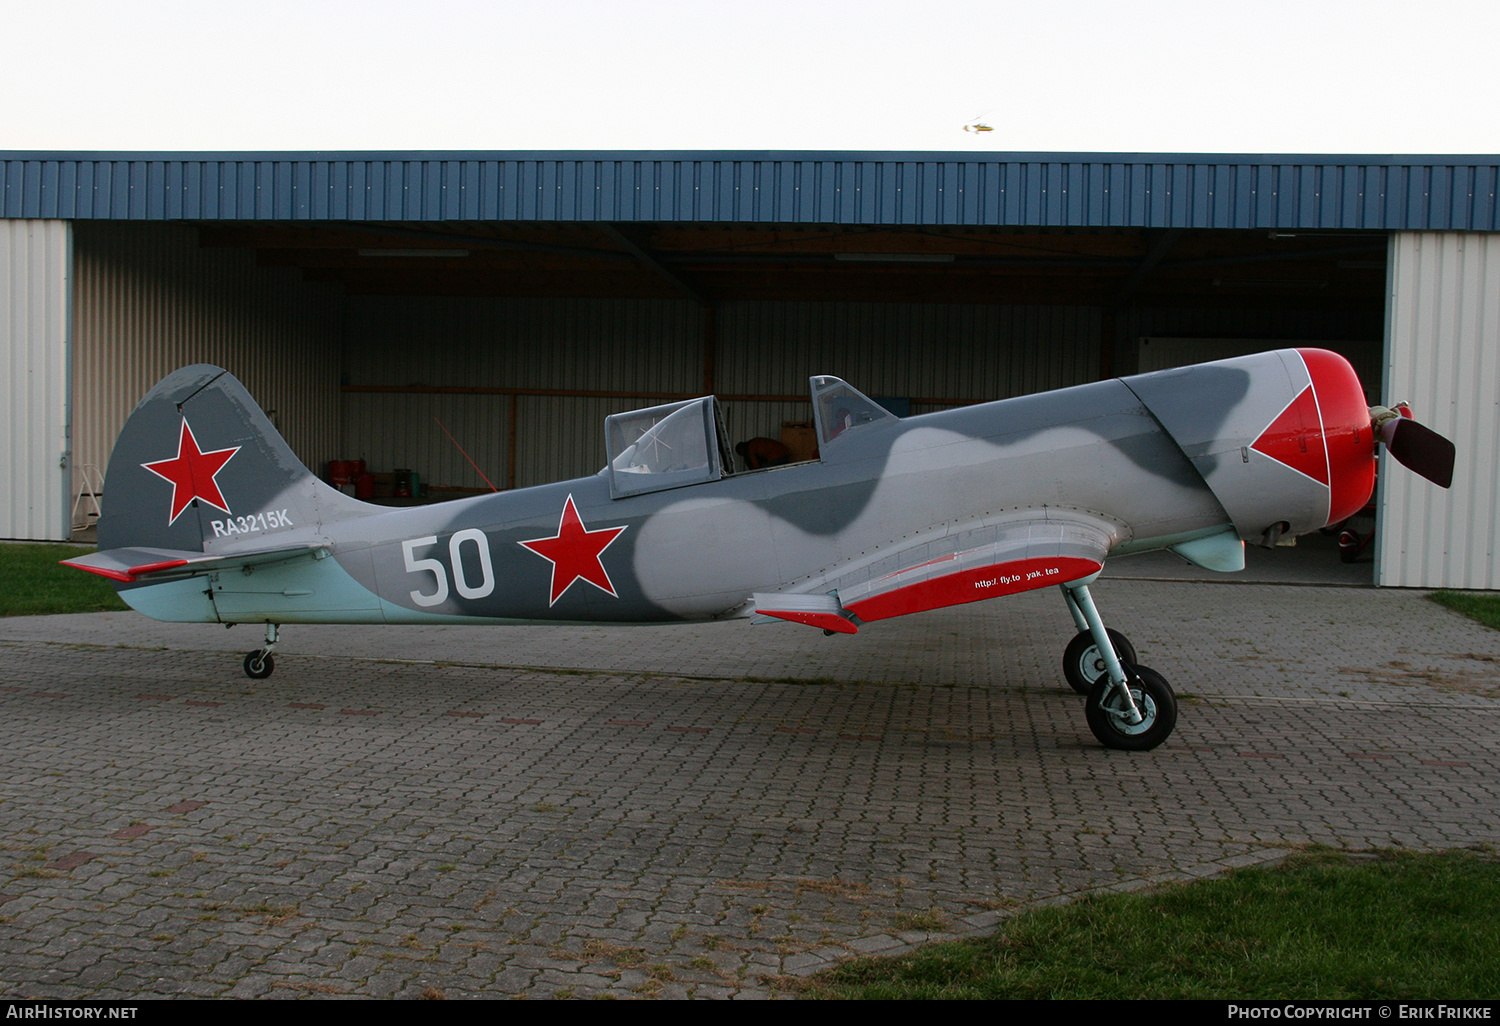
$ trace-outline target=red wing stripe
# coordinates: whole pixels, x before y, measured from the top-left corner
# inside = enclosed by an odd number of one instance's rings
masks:
[[[1095,560],[1081,557],[1058,556],[1054,557],[1032,557],[963,570],[896,588],[849,604],[847,610],[863,621],[873,621],[947,606],[960,604],[1057,585],[1084,578],[1102,569],[1102,564]]]

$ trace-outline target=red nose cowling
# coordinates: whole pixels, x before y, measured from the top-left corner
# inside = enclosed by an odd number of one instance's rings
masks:
[[[1375,443],[1369,410],[1362,387],[1352,367],[1342,356],[1325,350],[1299,349],[1310,375],[1326,456],[1326,481],[1330,489],[1329,525],[1337,524],[1360,510],[1368,503],[1374,488],[1377,464]]]

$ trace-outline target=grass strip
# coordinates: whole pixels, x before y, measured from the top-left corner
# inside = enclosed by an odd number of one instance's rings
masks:
[[[881,999],[1435,999],[1494,999],[1500,992],[1500,860],[1490,853],[1463,850],[1434,854],[1384,852],[1355,856],[1318,849],[1275,866],[1244,869],[1212,879],[1136,894],[1110,894],[1019,914],[991,938],[936,944],[899,958],[856,960],[814,978],[806,993],[809,997]]]
[[[45,543],[0,544],[0,616],[14,616],[123,610],[128,607],[120,600],[111,584],[99,576],[59,565],[60,560],[92,551],[90,547]]]
[[[1500,629],[1500,596],[1443,590],[1430,593],[1427,597],[1431,600],[1458,612],[1492,628]]]

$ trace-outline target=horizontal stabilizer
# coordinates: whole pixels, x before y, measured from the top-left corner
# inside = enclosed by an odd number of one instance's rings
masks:
[[[157,580],[260,565],[305,556],[321,558],[329,553],[325,543],[308,542],[291,546],[226,554],[208,554],[196,551],[144,547],[111,549],[60,561],[64,565],[96,574],[121,583],[132,583],[145,579]]]

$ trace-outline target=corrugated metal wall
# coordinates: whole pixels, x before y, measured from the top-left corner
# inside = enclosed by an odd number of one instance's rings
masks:
[[[117,434],[136,403],[163,375],[178,367],[197,362],[214,363],[235,373],[261,404],[295,451],[316,473],[338,452],[341,297],[329,287],[306,284],[295,270],[259,268],[250,252],[198,248],[195,229],[170,224],[75,223],[75,250],[73,404],[75,463],[105,468]]]
[[[363,458],[377,471],[409,466],[431,484],[481,488],[484,484],[436,423],[439,418],[490,479],[503,487],[508,473],[510,404],[516,403],[515,484],[523,486],[593,473],[603,465],[603,419],[607,414],[659,403],[661,394],[701,395],[704,390],[703,319],[698,307],[685,301],[351,299],[345,376],[349,385],[633,392],[633,397],[346,392],[344,406],[345,456]],[[723,408],[732,440],[779,435],[783,422],[810,419],[806,379],[816,373],[835,373],[871,395],[916,399],[911,412],[925,412],[955,402],[982,401],[1090,381],[1098,374],[1100,321],[1093,308],[742,302],[717,308],[713,368],[716,392],[725,397],[789,397],[789,401],[727,398]]]
[[[717,390],[726,393],[806,393],[810,374],[835,374],[870,395],[921,397],[967,401],[984,401],[1094,380],[1098,373],[1100,322],[1096,308],[1050,306],[1005,306],[970,304],[782,303],[725,303],[720,310]]]
[[[69,280],[72,239],[66,221],[0,221],[0,363],[4,376],[0,386],[0,525],[0,538],[61,540],[69,538],[68,437]]]
[[[348,299],[344,373],[346,385],[524,390],[702,393],[702,313],[688,300],[525,300],[356,297]],[[365,459],[372,471],[412,468],[430,485],[465,488],[486,487],[457,447],[461,446],[496,487],[506,488],[510,474],[512,416],[520,427],[514,445],[514,484],[524,486],[594,473],[604,464],[603,419],[607,414],[655,404],[655,400],[537,395],[353,392],[343,395],[343,456]]]
[[[0,155],[0,216],[129,219],[679,221],[777,223],[1431,229],[1500,230],[1496,157],[1276,156],[1201,154],[758,152],[470,152],[341,154],[332,159],[314,153],[132,154],[17,153]]]
[[[1500,234],[1402,233],[1391,239],[1387,351],[1387,396],[1390,401],[1410,400],[1418,419],[1455,441],[1458,453],[1452,490],[1446,492],[1395,466],[1385,456],[1380,479],[1381,529],[1377,552],[1377,583],[1392,586],[1500,589],[1500,438]]]
[[[721,394],[806,395],[811,374],[834,374],[872,397],[909,398],[913,415],[961,403],[992,400],[1093,381],[1099,374],[1100,317],[1096,308],[1050,306],[997,306],[972,304],[754,303],[727,303],[720,309],[715,388]],[[757,435],[777,437],[783,420],[808,420],[811,414],[810,404],[731,404],[725,412],[732,439],[738,440]]]
[[[1350,358],[1368,389],[1378,394],[1384,366],[1380,353],[1385,331],[1382,311],[1378,306],[1366,311],[1344,310],[1309,311],[1273,306],[1264,309],[1152,308],[1124,311],[1117,320],[1120,344],[1114,369],[1117,374],[1137,373],[1150,368],[1139,365],[1135,358],[1141,338],[1256,340],[1246,351],[1260,351],[1279,348],[1288,340],[1317,340]],[[1189,362],[1221,358],[1216,354],[1206,353]],[[1373,360],[1366,349],[1374,346]]]

